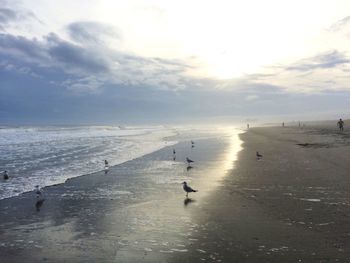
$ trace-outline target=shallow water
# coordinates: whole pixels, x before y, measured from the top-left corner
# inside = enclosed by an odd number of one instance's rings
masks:
[[[192,211],[196,208],[205,207],[206,199],[216,188],[227,169],[231,169],[240,144],[236,131],[232,133],[222,133],[218,136],[208,134],[196,137],[191,130],[192,137],[186,132],[175,139],[181,142],[171,147],[163,148],[153,153],[111,168],[107,173],[101,172],[72,179],[61,185],[51,187],[45,190],[45,202],[38,212],[34,206],[36,200],[33,192],[0,202],[2,208],[0,228],[2,235],[0,239],[0,252],[19,263],[24,257],[29,263],[37,260],[52,260],[56,262],[140,262],[165,262],[167,258],[177,253],[186,254],[190,244],[197,241],[194,237],[197,232],[206,229],[207,225],[198,225],[192,218]],[[181,184],[184,180],[200,191],[191,194],[186,198]],[[186,170],[185,157],[191,157],[195,162],[192,170]],[[195,138],[195,147],[191,147],[188,137]],[[12,250],[20,251],[15,257],[11,256]],[[173,148],[176,148],[176,161],[173,160]],[[206,257],[204,250],[197,252]]]
[[[171,128],[165,128],[161,126],[124,128],[109,126],[85,126],[83,127],[43,127],[21,128],[8,128],[0,129],[0,170],[8,170],[11,179],[0,183],[0,199],[17,195],[24,192],[33,190],[36,184],[42,187],[59,183],[63,183],[66,179],[98,171],[104,169],[104,160],[107,159],[110,165],[119,164],[157,150],[167,145],[175,143],[164,139],[175,134],[175,130]]]

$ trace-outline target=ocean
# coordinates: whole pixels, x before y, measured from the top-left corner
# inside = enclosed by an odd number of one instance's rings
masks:
[[[34,189],[37,184],[41,187],[64,183],[67,179],[99,171],[104,169],[104,160],[108,160],[110,166],[120,164],[176,143],[176,141],[170,141],[170,137],[176,135],[176,129],[162,126],[132,127],[108,126],[79,126],[59,127],[54,126],[50,127],[32,127],[0,128],[0,171],[8,171],[10,179],[6,181],[1,178],[0,182],[0,199],[8,198]]]

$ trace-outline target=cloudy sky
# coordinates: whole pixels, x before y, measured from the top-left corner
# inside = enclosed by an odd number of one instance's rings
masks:
[[[194,0],[131,0],[125,1],[99,0],[0,0],[0,124],[127,123],[162,123],[208,121],[285,120],[328,119],[350,116],[350,2],[333,0],[239,0],[235,1],[225,0],[206,1]]]

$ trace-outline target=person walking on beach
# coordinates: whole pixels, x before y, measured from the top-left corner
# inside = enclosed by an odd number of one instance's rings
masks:
[[[340,131],[343,131],[344,129],[344,121],[340,118],[337,124],[339,128]]]
[[[105,163],[105,167],[108,167],[109,165],[107,160],[105,160],[104,163]]]

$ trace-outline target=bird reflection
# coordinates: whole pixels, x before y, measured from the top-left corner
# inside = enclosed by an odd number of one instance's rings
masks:
[[[35,208],[36,206],[36,211],[39,212],[45,200],[46,199],[39,199],[36,201]]]
[[[188,165],[186,169],[188,171],[192,169],[193,167],[189,165]]]
[[[195,202],[195,200],[187,197],[184,199],[184,206],[186,206],[191,203],[194,202]]]

